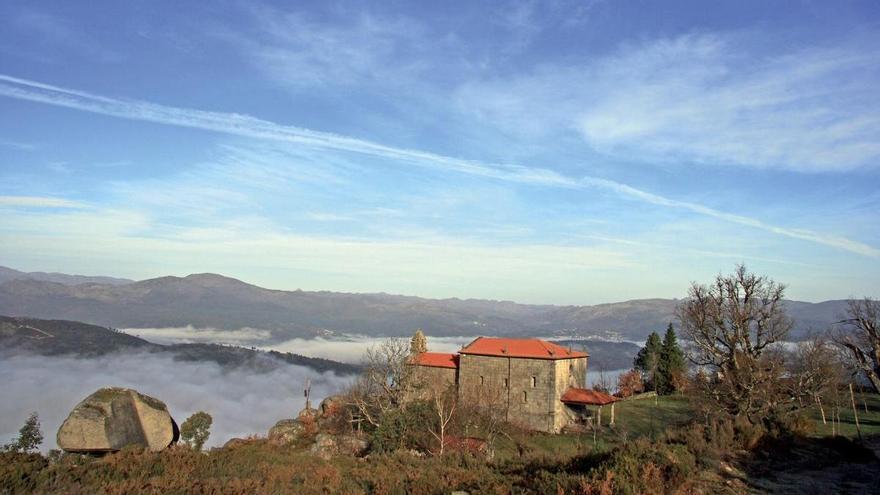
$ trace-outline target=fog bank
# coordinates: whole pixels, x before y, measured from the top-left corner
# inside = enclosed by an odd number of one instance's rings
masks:
[[[43,451],[56,447],[55,436],[60,425],[77,403],[99,388],[109,386],[132,388],[165,402],[172,416],[179,424],[196,411],[203,410],[211,414],[214,419],[208,446],[221,445],[230,438],[256,434],[263,435],[279,419],[294,417],[304,407],[303,385],[307,377],[311,380],[313,401],[317,402],[326,396],[342,391],[352,379],[329,372],[322,374],[308,368],[290,365],[265,373],[257,373],[246,369],[224,370],[218,364],[175,361],[169,356],[146,353],[123,353],[85,359],[70,357],[48,357],[32,355],[0,356],[0,398],[0,443],[6,443],[17,434],[31,410],[39,413],[44,438]]]

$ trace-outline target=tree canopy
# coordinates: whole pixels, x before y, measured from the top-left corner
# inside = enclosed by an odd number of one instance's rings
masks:
[[[197,451],[200,451],[210,435],[210,430],[213,420],[210,414],[200,411],[191,416],[180,426],[180,433],[181,439]]]
[[[692,345],[690,359],[713,374],[712,380],[706,383],[707,403],[732,415],[745,417],[752,423],[767,419],[782,410],[790,397],[780,393],[778,386],[783,372],[778,356],[771,352],[773,344],[784,339],[793,325],[786,313],[783,302],[785,286],[767,278],[750,273],[743,265],[738,265],[734,273],[728,276],[720,275],[709,285],[693,283],[689,291],[689,297],[682,302],[677,310],[682,329]]]

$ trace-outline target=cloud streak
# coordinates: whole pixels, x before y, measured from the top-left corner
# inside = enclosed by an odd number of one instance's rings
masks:
[[[496,164],[457,158],[420,150],[389,146],[366,140],[293,126],[287,126],[241,114],[213,112],[167,106],[141,101],[117,99],[0,74],[0,96],[36,102],[121,118],[220,132],[252,138],[279,141],[325,149],[357,153],[411,164],[417,166],[443,170],[496,180],[540,187],[575,189],[601,189],[628,199],[663,207],[679,209],[787,237],[815,243],[867,256],[880,256],[880,249],[848,238],[799,229],[794,229],[772,225],[754,218],[728,213],[698,204],[664,197],[604,178],[585,176],[581,178],[569,177],[548,169],[508,164]]]
[[[0,207],[14,207],[37,208],[62,208],[79,209],[88,207],[83,203],[62,198],[31,196],[0,196]]]

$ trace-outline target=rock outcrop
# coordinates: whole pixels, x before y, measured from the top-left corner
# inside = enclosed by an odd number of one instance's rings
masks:
[[[361,438],[351,435],[332,435],[323,433],[316,435],[315,442],[311,447],[310,452],[322,458],[327,459],[338,455],[361,456],[367,451],[369,445],[367,441]]]
[[[269,429],[267,437],[270,444],[277,445],[286,445],[295,441],[306,430],[305,426],[301,421],[294,419],[282,419],[276,423],[273,427]]]
[[[313,421],[317,419],[319,414],[319,411],[313,408],[306,407],[301,410],[297,415],[297,419],[301,421],[307,421],[311,420]]]
[[[318,409],[319,413],[322,418],[329,418],[339,413],[344,408],[344,398],[340,395],[332,395],[323,399],[320,404]]]
[[[76,405],[59,429],[57,435],[58,446],[65,451],[83,453],[104,453],[117,451],[128,446],[140,446],[155,451],[161,451],[178,440],[179,432],[177,425],[171,417],[164,403],[154,398],[141,394],[134,390],[122,388],[101,388]]]

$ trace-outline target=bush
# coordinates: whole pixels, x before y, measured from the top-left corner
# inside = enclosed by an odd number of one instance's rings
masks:
[[[429,428],[437,421],[430,404],[423,402],[410,402],[404,408],[386,413],[381,419],[379,426],[371,434],[371,449],[375,452],[391,452],[401,449],[412,449],[424,452],[428,452],[436,441],[430,433]]]

